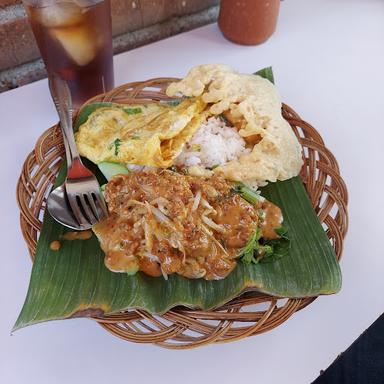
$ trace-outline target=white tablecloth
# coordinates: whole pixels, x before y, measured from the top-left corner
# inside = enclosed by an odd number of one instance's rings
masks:
[[[1,306],[0,325],[0,382],[9,384],[114,383],[118,382],[139,383],[166,382],[170,384],[182,382],[186,384],[199,382],[242,383],[309,383],[345,349],[380,315],[384,308],[384,254],[382,241],[383,232],[384,96],[384,2],[380,0],[291,0],[283,2],[277,33],[266,43],[252,48],[235,45],[223,39],[216,25],[210,25],[115,57],[116,84],[161,76],[183,76],[190,67],[196,64],[218,62],[229,64],[241,71],[252,72],[265,66],[273,65],[277,85],[284,100],[319,130],[327,145],[336,156],[350,193],[350,227],[342,260],[343,286],[341,293],[319,299],[278,328],[268,333],[231,344],[216,345],[188,351],[171,351],[148,345],[132,344],[111,336],[90,320],[80,319],[46,323],[24,329],[10,336],[10,330],[21,308],[27,290],[31,267],[25,244],[20,233],[15,195],[15,185],[24,159],[41,133],[58,120],[50,99],[46,79],[0,95],[1,138],[0,143],[1,194],[0,207],[1,244],[0,293]]]

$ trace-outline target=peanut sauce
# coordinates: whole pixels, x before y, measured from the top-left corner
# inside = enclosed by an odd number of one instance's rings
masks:
[[[50,249],[53,251],[58,251],[60,249],[61,245],[60,241],[56,240],[55,240],[50,243]]]
[[[168,171],[160,172],[133,172],[126,175],[117,175],[110,180],[105,189],[105,196],[108,206],[110,216],[95,225],[93,229],[105,254],[105,266],[115,272],[135,273],[138,269],[151,276],[167,276],[174,273],[190,278],[203,278],[207,280],[223,279],[236,267],[236,259],[240,249],[246,245],[249,239],[260,224],[259,215],[260,206],[250,204],[232,190],[232,183],[217,175],[210,178],[183,175]],[[266,233],[264,238],[277,238],[274,228],[280,226],[282,218],[279,208],[265,200],[262,207],[265,211],[262,230]]]
[[[67,232],[60,237],[65,240],[71,240],[69,241],[76,240],[87,240],[91,238],[92,236],[92,231],[88,230],[84,230],[86,231],[75,231]]]
[[[261,208],[264,212],[266,218],[262,221],[261,228],[263,237],[267,239],[276,239],[280,237],[274,230],[281,227],[283,218],[282,213],[279,207],[266,200],[262,203]]]
[[[72,241],[75,240],[87,240],[91,238],[92,236],[92,231],[88,230],[84,231],[73,231],[67,232],[60,237],[61,239],[66,240]],[[55,240],[50,243],[50,249],[53,251],[57,251],[61,248],[61,244],[59,240]]]

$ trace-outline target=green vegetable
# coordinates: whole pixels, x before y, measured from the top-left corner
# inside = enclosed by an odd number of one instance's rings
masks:
[[[250,238],[245,246],[241,250],[238,255],[242,262],[246,264],[250,264],[252,263],[256,264],[263,261],[265,258],[268,259],[268,262],[274,261],[284,256],[287,252],[289,248],[289,239],[287,235],[287,229],[283,227],[275,230],[277,234],[282,233],[282,237],[278,239],[270,240],[263,242],[261,229],[257,228]]]
[[[268,240],[264,242],[264,246],[270,247],[273,252],[267,253],[269,252],[265,253],[264,257],[259,261],[262,263],[270,263],[280,259],[288,254],[290,249],[291,243],[290,239],[288,236],[288,229],[282,225],[280,228],[276,228],[275,231],[280,237],[279,239]]]
[[[240,194],[242,198],[243,198],[247,201],[252,204],[255,204],[261,200],[262,198],[260,194],[260,191],[254,191],[242,183],[236,183],[236,184],[233,188],[234,191]]]
[[[142,113],[142,109],[140,108],[130,108],[126,107],[122,109],[125,110],[123,111],[130,115],[132,115]]]
[[[264,78],[265,78],[270,81],[270,82],[274,84],[274,77],[272,67],[266,67],[256,72],[255,75],[258,75]]]
[[[240,251],[238,255],[238,256],[241,260],[242,261],[247,264],[254,263],[256,264],[258,261],[255,257],[255,253],[258,246],[258,242],[261,237],[262,234],[260,228],[257,228],[256,230],[251,236],[247,243]]]
[[[290,240],[287,234],[288,232],[287,228],[283,226],[274,230],[281,237],[278,239],[269,240],[263,241],[261,238],[261,231],[259,227],[238,255],[244,263],[270,262],[278,260],[288,253],[290,245]],[[253,191],[242,183],[238,183],[232,188],[235,192],[241,194],[239,195],[251,204],[255,204],[264,198],[260,195],[260,191]],[[260,217],[263,213],[263,211],[258,213]]]
[[[112,149],[114,146],[114,152],[115,156],[117,156],[119,152],[119,148],[121,145],[122,142],[118,137],[113,143],[111,147]]]
[[[127,174],[130,172],[129,171],[125,165],[120,163],[108,162],[102,162],[98,164],[98,167],[108,181],[115,175],[120,174]]]
[[[97,109],[99,108],[106,107],[116,106],[116,104],[115,103],[107,102],[99,102],[101,103],[96,103],[88,104],[81,108],[78,118],[75,125],[75,131],[83,124],[88,120],[89,115]]]
[[[178,99],[176,100],[172,100],[166,101],[166,104],[170,106],[176,106],[180,104],[183,100],[182,99]]]

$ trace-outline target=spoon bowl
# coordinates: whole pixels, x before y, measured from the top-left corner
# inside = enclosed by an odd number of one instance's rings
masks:
[[[47,202],[47,207],[48,211],[53,218],[58,222],[63,225],[72,229],[79,230],[86,230],[91,228],[92,226],[90,223],[89,225],[85,224],[79,225],[79,224],[73,215],[72,211],[65,193],[65,189],[64,185],[60,185],[52,190],[48,197]]]

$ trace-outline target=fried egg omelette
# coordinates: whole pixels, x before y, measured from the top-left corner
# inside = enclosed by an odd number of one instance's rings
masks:
[[[259,76],[239,73],[224,65],[213,64],[194,67],[184,79],[170,84],[166,91],[168,96],[185,98],[177,107],[164,103],[151,103],[140,105],[118,105],[96,109],[75,135],[80,154],[97,164],[105,161],[132,165],[165,168],[175,165],[180,166],[180,154],[184,154],[188,150],[197,161],[197,166],[188,166],[188,154],[182,157],[189,174],[208,176],[218,173],[228,180],[240,181],[258,186],[279,180],[285,180],[299,174],[302,164],[301,147],[289,124],[282,116],[280,98],[275,86],[269,81]],[[219,119],[224,119],[229,126],[218,123]],[[222,156],[226,151],[231,152],[230,156]],[[211,132],[204,132],[208,125]]]

